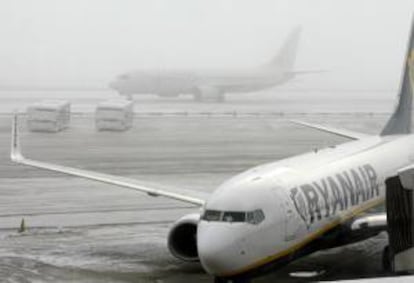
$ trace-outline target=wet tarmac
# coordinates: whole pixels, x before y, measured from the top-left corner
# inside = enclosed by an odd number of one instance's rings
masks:
[[[171,256],[166,245],[166,238],[170,225],[180,217],[198,210],[192,206],[161,198],[156,198],[108,185],[12,164],[8,159],[10,122],[10,115],[4,113],[0,118],[0,275],[3,282],[213,282],[198,263],[183,263]],[[138,116],[135,120],[133,129],[126,132],[96,132],[93,117],[89,115],[74,116],[70,129],[59,133],[31,133],[26,130],[22,119],[22,143],[25,154],[33,158],[156,182],[196,190],[211,191],[227,178],[250,167],[322,147],[344,142],[345,139],[298,126],[285,120],[292,118],[327,123],[375,133],[387,117],[382,114],[343,114],[339,115],[315,113],[311,115],[271,116],[179,116]],[[375,238],[343,248],[319,252],[291,264],[253,282],[306,282],[318,280],[332,280],[383,275],[381,268],[381,251],[386,242],[386,234],[381,234]],[[291,277],[290,272],[317,271],[318,276],[310,278]],[[23,217],[28,231],[18,234],[17,230]]]

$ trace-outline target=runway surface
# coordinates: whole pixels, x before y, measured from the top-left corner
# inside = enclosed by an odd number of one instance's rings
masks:
[[[170,225],[180,217],[198,210],[192,206],[161,198],[152,198],[146,195],[111,186],[13,164],[8,160],[10,123],[10,114],[1,114],[0,120],[0,278],[6,282],[212,282],[211,277],[204,272],[199,264],[183,263],[171,256],[166,245],[166,238]],[[89,114],[74,116],[70,129],[56,134],[27,132],[23,117],[21,122],[23,153],[33,158],[156,182],[196,190],[211,191],[227,178],[250,167],[322,147],[344,142],[345,139],[292,124],[286,120],[293,118],[332,124],[373,133],[377,131],[387,116],[382,114],[313,114],[303,115],[269,116],[170,116],[138,116],[134,122],[134,128],[127,132],[96,132],[93,117]],[[382,234],[377,237],[355,245],[313,254],[255,282],[304,282],[381,275],[381,253],[387,237]],[[317,271],[321,275],[311,278],[298,278],[290,276],[290,272]],[[20,234],[16,232],[22,218],[26,220],[27,232]]]
[[[134,98],[136,102],[135,107],[135,112],[158,113],[208,112],[221,113],[239,112],[244,113],[298,113],[302,114],[313,113],[330,113],[334,114],[343,113],[347,114],[362,113],[390,113],[395,101],[397,91],[359,91],[351,90],[347,91],[309,90],[297,91],[275,88],[252,93],[234,94],[226,94],[226,103],[218,103],[208,102],[202,103],[194,102],[191,96],[183,96],[168,98],[162,98],[152,95],[136,95]],[[31,103],[47,99],[54,99],[67,100],[72,103],[72,111],[77,112],[93,112],[98,102],[110,99],[119,99],[120,97],[115,91],[8,91],[0,90],[0,113],[6,113],[16,109],[23,111]]]

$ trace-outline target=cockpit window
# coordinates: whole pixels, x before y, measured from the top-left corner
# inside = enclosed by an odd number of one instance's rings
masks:
[[[246,217],[246,213],[244,212],[224,212],[223,217],[223,221],[226,222],[245,222]]]
[[[209,210],[205,210],[204,214],[202,215],[201,219],[206,221],[225,222],[234,223],[232,222],[247,223],[257,225],[264,221],[265,217],[264,213],[261,209],[257,209],[257,210],[245,212],[243,211],[227,211]]]
[[[254,210],[256,211],[248,212],[247,215],[247,222],[251,224],[258,224],[262,222],[265,218],[264,214],[262,210]]]
[[[206,210],[202,218],[203,220],[210,221],[220,221],[221,216],[221,212],[220,211],[212,210]]]

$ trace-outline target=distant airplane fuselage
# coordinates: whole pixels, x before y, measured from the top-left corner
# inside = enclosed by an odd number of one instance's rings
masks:
[[[201,71],[181,70],[163,71],[159,70],[136,71],[121,75],[116,80],[110,84],[110,87],[116,90],[122,95],[131,96],[135,94],[155,94],[164,97],[175,97],[184,94],[189,94],[194,96],[195,100],[208,100],[223,101],[225,93],[240,93],[256,91],[279,85],[291,79],[294,75],[277,68],[264,68],[262,69],[243,71]]]
[[[154,69],[133,71],[120,75],[108,85],[113,89],[130,98],[136,94],[154,94],[163,97],[174,97],[184,94],[193,95],[194,99],[198,101],[210,100],[217,101],[224,101],[224,93],[240,93],[256,91],[269,88],[286,82],[293,78],[296,74],[305,72],[296,72],[292,71],[296,56],[297,47],[300,33],[300,29],[295,29],[290,35],[276,56],[268,63],[262,66],[255,68],[243,70],[178,70],[180,69],[170,70]]]

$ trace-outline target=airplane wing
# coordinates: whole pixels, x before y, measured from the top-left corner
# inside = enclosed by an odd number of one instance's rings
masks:
[[[368,215],[362,216],[354,219],[350,224],[351,231],[364,231],[368,230],[385,231],[387,228],[387,216],[385,212],[381,213],[369,214]]]
[[[349,224],[348,226],[351,232],[373,232],[377,231],[378,232],[387,230],[387,212],[381,212],[379,213],[369,214],[354,218]],[[400,180],[402,187],[408,190],[412,190],[414,187],[414,165],[410,165],[400,169],[397,171],[399,180]]]
[[[358,140],[364,138],[370,137],[370,135],[365,134],[345,129],[342,129],[325,126],[317,124],[310,123],[296,120],[288,120],[291,122],[300,125],[316,129],[325,132],[348,138],[355,140]]]
[[[398,170],[398,175],[402,186],[407,189],[413,189],[414,187],[414,165],[409,165],[409,166],[402,168]]]
[[[80,169],[33,160],[25,158],[22,154],[20,150],[18,131],[18,117],[16,113],[13,118],[12,129],[11,151],[10,156],[12,161],[17,163],[48,170],[84,178],[118,186],[128,189],[142,192],[154,197],[161,196],[183,202],[193,204],[198,206],[202,206],[208,197],[207,193],[190,190],[179,190],[158,185],[155,185],[133,179],[101,173]]]

